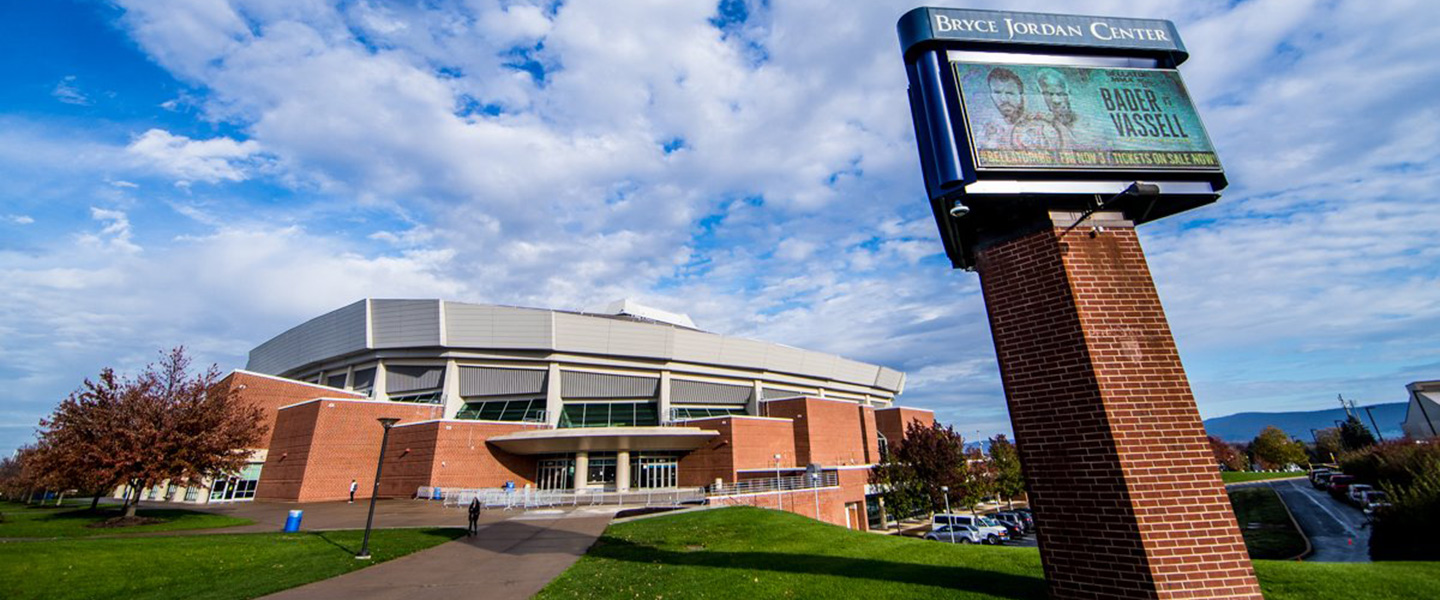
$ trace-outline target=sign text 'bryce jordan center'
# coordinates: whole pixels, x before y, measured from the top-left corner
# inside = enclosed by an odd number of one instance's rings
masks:
[[[930,9],[929,33],[933,38],[980,42],[996,42],[1106,47],[1147,48],[1157,50],[1183,50],[1172,24],[1164,20],[1099,17],[959,9]]]

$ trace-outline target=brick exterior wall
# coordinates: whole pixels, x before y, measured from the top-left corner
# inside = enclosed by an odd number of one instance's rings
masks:
[[[860,464],[873,464],[879,462],[879,443],[878,428],[876,420],[876,410],[872,406],[863,405],[858,408],[861,428],[860,433],[863,443],[863,456]]]
[[[794,423],[795,447],[798,467],[814,463],[825,465],[849,465],[868,464],[875,451],[876,440],[873,429],[863,427],[865,411],[852,402],[805,397],[765,402],[765,414],[770,417],[792,419]]]
[[[679,485],[687,487],[711,485],[718,478],[729,483],[737,480],[737,471],[747,469],[775,468],[775,454],[782,456],[779,466],[787,468],[801,466],[796,460],[794,421],[759,418],[718,417],[693,421],[689,425],[719,432],[707,445],[687,453],[679,461]]]
[[[299,500],[306,469],[313,446],[315,430],[321,407],[320,402],[311,402],[280,411],[257,488],[256,500]]]
[[[262,408],[265,414],[266,432],[256,448],[268,448],[275,431],[279,407],[295,404],[320,397],[334,398],[361,399],[365,396],[342,390],[266,376],[238,370],[229,374],[217,384],[221,390],[235,392],[245,403]]]
[[[257,499],[307,502],[346,499],[351,479],[358,481],[357,498],[370,498],[383,430],[376,419],[384,417],[401,419],[401,423],[439,418],[442,407],[433,405],[322,399],[279,411],[275,431],[257,489]]]
[[[903,440],[907,428],[911,421],[918,421],[924,426],[928,427],[934,424],[934,415],[932,411],[903,407],[892,407],[874,410],[876,426],[880,434],[884,435],[890,445],[897,444]]]
[[[1260,592],[1234,516],[1208,447],[1197,409],[1134,229],[1121,221],[1092,237],[1084,226],[1059,239],[1063,227],[1055,225],[980,249],[977,259],[1019,454],[1029,482],[1041,553],[1052,598],[1260,598]]]
[[[380,497],[412,497],[421,486],[468,488],[497,488],[512,480],[518,488],[534,484],[537,466],[537,457],[513,455],[487,443],[488,438],[533,428],[525,424],[450,420],[425,422],[393,427],[386,451],[385,465],[380,488]]]
[[[350,479],[358,480],[357,499],[369,499],[382,431],[376,420],[382,416],[402,419],[391,431],[379,493],[380,497],[411,497],[419,487],[499,487],[507,481],[533,485],[539,457],[513,455],[487,443],[489,438],[535,427],[527,424],[439,419],[441,408],[437,406],[326,398],[280,409],[257,493],[257,499],[308,502],[347,499]],[[862,466],[878,460],[877,437],[882,414],[898,414],[894,408],[881,411],[854,403],[814,398],[799,398],[772,403],[772,410],[789,418],[721,417],[692,421],[691,425],[719,432],[707,445],[683,455],[679,461],[678,484],[685,487],[710,485],[717,479],[731,483],[776,467],[775,455],[781,455],[780,467],[793,470],[816,462],[839,469],[839,486],[819,490],[820,520],[838,525],[866,529],[865,486],[869,471]],[[784,510],[815,518],[815,490],[788,492]],[[735,502],[779,505],[776,493],[744,496],[751,499]],[[929,419],[929,413],[921,411],[916,418]]]

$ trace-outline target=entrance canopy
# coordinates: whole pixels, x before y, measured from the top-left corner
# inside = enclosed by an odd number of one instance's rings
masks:
[[[488,441],[510,453],[524,455],[564,453],[582,451],[688,451],[698,448],[720,434],[716,431],[693,427],[605,427],[601,428],[580,428],[527,430],[490,438]]]

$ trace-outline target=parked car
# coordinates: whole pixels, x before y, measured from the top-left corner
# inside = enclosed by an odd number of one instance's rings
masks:
[[[1356,482],[1356,477],[1342,474],[1330,477],[1327,483],[1326,489],[1334,498],[1339,499],[1345,498],[1348,487]]]
[[[1326,489],[1330,479],[1335,476],[1343,475],[1344,474],[1334,471],[1327,471],[1316,475],[1312,480],[1312,485],[1318,489]]]
[[[1313,467],[1308,474],[1308,478],[1313,485],[1317,482],[1317,478],[1321,475],[1334,472],[1334,470],[1327,467]]]
[[[1374,490],[1363,493],[1360,506],[1366,515],[1372,515],[1379,510],[1390,505],[1387,500],[1388,496],[1384,491]]]
[[[1346,492],[1346,498],[1349,503],[1360,507],[1363,503],[1363,495],[1368,492],[1374,490],[1373,486],[1366,484],[1360,484],[1356,483],[1349,486]]]
[[[1037,526],[1033,511],[1029,507],[1014,508],[1013,511],[1025,518],[1031,531],[1034,531]]]
[[[1030,514],[1016,510],[999,511],[995,515],[998,521],[1003,517],[1013,519],[1020,525],[1025,532],[1034,532],[1034,523],[1033,518]]]
[[[1009,539],[1008,530],[1002,525],[992,519],[982,516],[945,514],[936,514],[932,519],[932,531],[942,526],[973,526],[977,528],[988,544],[997,545]]]
[[[985,543],[985,537],[978,528],[972,526],[944,525],[925,534],[924,539],[928,540],[962,544]]]
[[[1013,516],[1009,517],[1005,517],[998,514],[987,515],[987,516],[1004,527],[1012,540],[1022,539],[1025,533],[1023,523]]]

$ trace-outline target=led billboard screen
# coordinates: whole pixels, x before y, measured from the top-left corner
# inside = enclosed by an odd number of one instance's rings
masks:
[[[1220,163],[1177,71],[1172,70],[953,62],[964,110],[965,124],[977,170],[1092,170],[1157,171],[1194,170],[1220,171]]]

